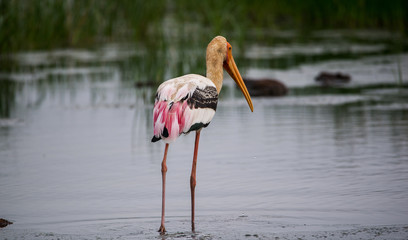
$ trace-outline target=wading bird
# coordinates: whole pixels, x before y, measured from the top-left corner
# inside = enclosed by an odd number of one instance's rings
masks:
[[[162,202],[161,225],[158,232],[164,233],[166,231],[164,226],[165,212],[165,188],[167,167],[166,160],[169,144],[175,140],[182,133],[186,134],[192,131],[196,131],[194,153],[190,180],[191,200],[191,225],[193,233],[195,229],[194,220],[195,196],[197,154],[201,129],[208,126],[214,115],[216,110],[218,100],[218,96],[221,90],[223,81],[223,67],[235,81],[244,95],[252,112],[253,106],[250,96],[234,61],[231,51],[231,46],[223,36],[217,36],[208,44],[206,54],[206,77],[194,74],[190,74],[168,80],[163,83],[159,86],[155,97],[155,101],[153,113],[154,125],[154,134],[152,141],[153,143],[162,139],[165,143],[164,157],[161,165],[162,179]]]

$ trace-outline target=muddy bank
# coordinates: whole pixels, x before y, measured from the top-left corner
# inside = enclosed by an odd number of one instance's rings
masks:
[[[57,239],[65,240],[66,239],[208,239],[314,239],[407,239],[408,235],[408,225],[383,225],[373,226],[338,224],[289,224],[277,221],[275,217],[230,217],[232,218],[203,216],[199,217],[197,226],[199,230],[195,234],[189,231],[188,218],[184,219],[181,217],[170,217],[168,224],[169,231],[164,235],[160,235],[156,230],[158,222],[157,219],[136,219],[92,221],[51,224],[38,229],[34,228],[22,228],[17,224],[11,227],[2,230],[1,235],[2,239],[42,239],[46,240]]]

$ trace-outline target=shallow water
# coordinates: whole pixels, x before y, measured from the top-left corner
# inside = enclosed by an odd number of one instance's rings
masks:
[[[381,232],[385,238],[405,239],[408,235],[408,120],[407,89],[395,86],[397,69],[395,59],[399,59],[402,66],[408,66],[408,54],[391,54],[348,59],[301,63],[287,69],[264,68],[260,66],[244,66],[245,75],[253,77],[273,76],[281,80],[292,89],[288,96],[277,98],[253,98],[255,113],[251,113],[245,101],[227,76],[217,113],[209,127],[202,131],[199,150],[196,194],[197,234],[191,234],[189,221],[190,207],[189,178],[193,153],[194,133],[182,137],[169,147],[168,160],[166,217],[168,234],[164,238],[234,239],[239,238],[315,238],[319,237],[346,238],[370,238]],[[89,66],[77,65],[48,66],[56,56],[63,56],[74,61],[104,61],[104,56],[97,60],[89,53],[59,51],[42,54],[21,54],[14,56],[25,70],[18,72],[4,72],[0,75],[8,81],[13,92],[9,115],[0,119],[0,216],[15,223],[2,230],[6,238],[46,239],[95,238],[156,238],[160,220],[161,198],[161,178],[160,165],[164,148],[164,143],[151,143],[152,131],[152,88],[135,89],[132,82],[123,81],[126,76],[122,68],[111,63],[106,66]],[[312,81],[319,70],[348,71],[354,78],[340,93],[321,88]],[[106,61],[126,58],[133,54],[105,48]],[[406,67],[402,69],[403,82],[408,82]],[[291,46],[284,46],[282,55]]]

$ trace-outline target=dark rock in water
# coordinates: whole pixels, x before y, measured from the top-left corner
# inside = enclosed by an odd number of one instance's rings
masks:
[[[251,96],[283,96],[287,94],[288,90],[286,86],[281,82],[277,80],[273,79],[254,79],[244,78],[243,80]]]
[[[0,219],[0,228],[3,228],[11,224],[13,224],[13,223],[5,219],[1,218]]]
[[[334,73],[328,72],[322,72],[317,76],[315,77],[315,81],[319,82],[324,86],[330,87],[331,86],[340,86],[350,82],[351,81],[351,77],[350,75],[339,72]]]

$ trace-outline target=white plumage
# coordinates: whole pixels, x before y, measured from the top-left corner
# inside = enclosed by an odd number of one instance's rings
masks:
[[[156,96],[153,114],[154,122],[154,136],[152,141],[157,141],[162,139],[167,143],[174,141],[180,134],[189,132],[193,130],[197,130],[208,125],[214,116],[218,97],[215,85],[211,80],[203,76],[195,74],[189,74],[166,81],[159,86],[157,91]]]

